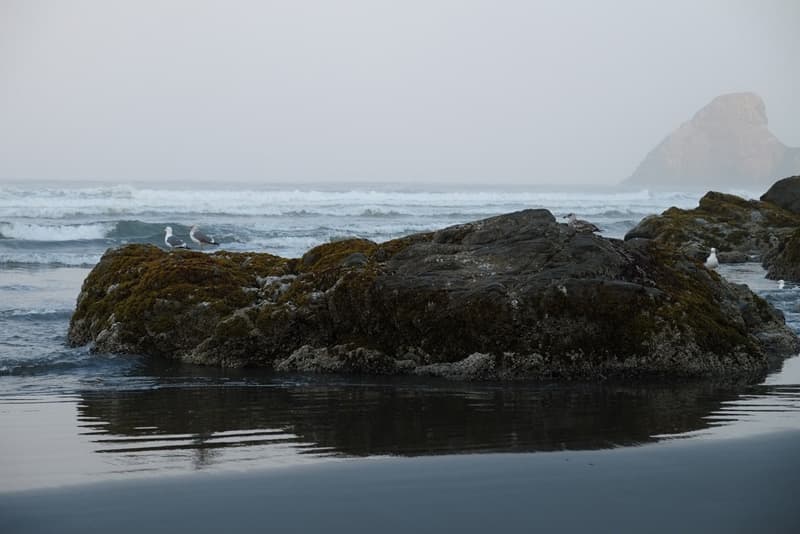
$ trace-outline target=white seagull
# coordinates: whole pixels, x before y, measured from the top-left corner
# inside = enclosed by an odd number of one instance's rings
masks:
[[[712,247],[710,250],[710,253],[705,262],[705,267],[712,270],[716,269],[720,265],[716,255],[717,249]]]
[[[218,245],[214,238],[208,236],[199,230],[199,228],[197,225],[193,225],[190,230],[190,236],[191,240],[200,245],[201,251],[204,245]]]
[[[777,283],[778,285],[778,289],[782,289],[781,290],[785,288],[785,282],[783,279],[779,279]]]
[[[563,218],[568,219],[568,225],[572,228],[578,232],[598,232],[601,230],[595,225],[587,221],[583,220],[577,218],[574,213],[570,213]]]
[[[167,246],[170,250],[176,248],[188,248],[185,242],[173,235],[171,226],[167,226],[165,229],[165,237],[164,241]]]

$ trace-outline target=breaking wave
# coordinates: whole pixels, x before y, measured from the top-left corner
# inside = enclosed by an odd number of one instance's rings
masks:
[[[531,208],[549,209],[557,218],[573,212],[596,223],[610,237],[620,237],[645,215],[661,212],[669,206],[692,207],[697,204],[697,195],[685,193],[655,193],[645,190],[625,192],[570,191],[566,192],[528,191],[426,191],[357,190],[343,191],[296,190],[264,190],[160,189],[129,186],[68,188],[20,186],[0,188],[0,266],[51,266],[92,267],[108,248],[131,243],[147,243],[164,248],[164,226],[171,226],[175,235],[193,246],[189,238],[189,226],[197,223],[225,249],[270,252],[290,257],[300,257],[308,248],[342,236],[367,238],[379,242],[416,232],[428,231],[509,212]]]
[[[35,251],[28,252],[0,252],[0,265],[11,267],[50,266],[65,267],[93,267],[100,259],[102,252],[94,253],[70,253]]]
[[[35,241],[71,241],[104,239],[115,225],[110,222],[83,224],[42,224],[22,222],[1,222],[0,227],[0,237],[12,239]]]
[[[603,192],[473,191],[422,192],[359,190],[344,191],[288,190],[194,190],[139,188],[128,186],[115,187],[30,189],[17,187],[0,187],[0,214],[6,217],[58,219],[68,217],[89,217],[130,219],[162,213],[179,214],[183,216],[206,215],[272,216],[310,214],[363,217],[452,213],[495,213],[528,207],[543,207],[556,211],[562,208],[585,213],[599,213],[624,206],[637,212],[651,212],[666,205],[691,206],[696,205],[697,195],[678,193],[652,193],[646,190],[627,192]]]

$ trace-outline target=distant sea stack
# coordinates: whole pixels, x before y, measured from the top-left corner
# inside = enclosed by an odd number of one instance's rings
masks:
[[[717,97],[696,113],[694,117],[669,135],[647,155],[630,178],[623,184],[638,187],[669,189],[728,188],[741,188],[751,190],[763,190],[778,177],[800,173],[800,148],[787,147],[770,132],[764,101],[755,93],[734,93]]]

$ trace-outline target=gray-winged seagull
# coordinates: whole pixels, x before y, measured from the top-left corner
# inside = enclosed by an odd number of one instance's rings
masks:
[[[199,230],[199,228],[197,225],[193,225],[190,230],[190,236],[191,240],[200,245],[201,251],[204,245],[213,245],[215,246],[219,244],[212,238],[208,236]]]
[[[578,232],[598,232],[601,230],[595,225],[587,221],[583,220],[577,218],[574,213],[570,213],[563,218],[568,219],[568,225],[572,228]]]
[[[167,226],[165,229],[165,237],[164,241],[169,249],[180,248],[188,248],[187,244],[182,240],[173,235],[171,226]]]

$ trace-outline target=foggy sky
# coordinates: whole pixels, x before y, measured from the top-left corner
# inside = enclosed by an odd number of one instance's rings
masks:
[[[651,148],[716,95],[753,90],[765,99],[771,130],[787,145],[800,147],[800,2],[723,0],[579,2],[417,0],[157,1],[74,0],[70,1],[0,0],[0,180],[43,179],[126,181],[151,180],[251,180],[260,183],[322,182],[565,183],[614,184],[627,177]]]

